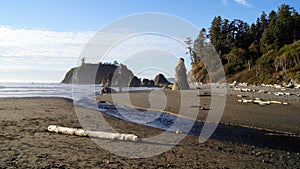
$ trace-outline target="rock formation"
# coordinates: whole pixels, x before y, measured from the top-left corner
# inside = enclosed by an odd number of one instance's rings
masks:
[[[122,91],[122,87],[129,87],[131,79],[132,80],[134,76],[134,75],[131,70],[128,69],[125,65],[121,64],[120,64],[115,71],[113,75],[112,82],[112,86],[120,87],[119,88],[120,93]]]
[[[163,74],[157,74],[159,75],[155,76],[154,81],[154,85],[158,87],[165,87],[171,84],[165,77]]]
[[[149,80],[148,85],[148,87],[154,87],[155,86],[154,81],[155,80]]]
[[[112,64],[102,64],[104,63],[95,64],[85,63],[81,65],[81,66],[73,68],[67,72],[67,73],[62,81],[62,83],[67,83],[86,84],[100,84],[102,83],[104,78],[107,77],[108,73],[111,72],[115,72],[117,66]]]
[[[176,72],[175,76],[175,80],[174,84],[172,88],[172,90],[185,90],[190,89],[189,85],[187,81],[186,69],[184,63],[184,59],[182,58],[180,58],[176,67],[175,68],[175,72]]]
[[[112,83],[112,76],[113,76],[111,72],[109,72],[107,76],[104,78],[103,77],[102,83],[102,87],[111,87]]]
[[[137,78],[139,77],[134,76],[133,79],[131,79],[129,86],[132,87],[141,87],[141,79]]]
[[[117,93],[115,90],[109,87],[104,87],[100,90],[100,94],[114,93]]]
[[[142,81],[142,82],[141,86],[146,87],[154,87],[155,86],[155,82],[152,80],[150,80],[146,78],[145,77]]]
[[[148,87],[149,81],[150,80],[146,78],[142,80],[142,86],[144,87]]]

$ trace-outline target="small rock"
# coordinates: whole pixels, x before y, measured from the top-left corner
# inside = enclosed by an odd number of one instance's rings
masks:
[[[175,133],[177,134],[181,134],[182,132],[182,131],[177,129]]]

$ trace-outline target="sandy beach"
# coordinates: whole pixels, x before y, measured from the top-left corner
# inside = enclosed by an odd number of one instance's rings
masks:
[[[31,98],[9,99],[0,99],[0,123],[1,128],[0,139],[1,143],[0,168],[123,168],[296,168],[300,166],[300,157],[299,138],[280,135],[276,136],[266,136],[270,131],[250,129],[245,127],[238,127],[238,124],[267,129],[284,131],[290,133],[299,134],[299,103],[293,102],[289,106],[279,105],[272,105],[261,107],[251,104],[243,105],[237,104],[236,96],[229,96],[226,102],[226,107],[221,121],[223,124],[230,123],[234,126],[220,125],[212,137],[201,145],[197,136],[187,135],[179,144],[174,146],[169,150],[159,155],[147,158],[132,159],[115,155],[99,146],[88,137],[69,136],[45,131],[50,124],[80,128],[82,127],[76,115],[73,103],[63,98]],[[162,130],[140,125],[122,120],[103,114],[104,119],[119,132],[126,133],[132,133],[143,138],[154,136],[163,132]],[[149,97],[147,92],[133,92],[130,96],[131,100],[135,106],[147,108],[149,104],[141,98]],[[168,97],[174,98],[168,99],[167,110],[176,113],[177,92],[166,91]],[[81,118],[92,116],[100,113],[97,111],[75,106],[84,113]],[[209,97],[201,97],[201,105],[209,107]],[[110,95],[98,97],[98,101],[110,101]],[[200,121],[205,120],[206,114],[200,112],[197,118]],[[134,143],[145,145],[151,147],[150,143]],[[119,141],[107,140],[107,143]],[[204,113],[207,110],[199,110]]]

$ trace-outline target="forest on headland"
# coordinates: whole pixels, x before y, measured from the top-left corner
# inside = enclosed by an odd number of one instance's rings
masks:
[[[201,60],[199,54],[195,51],[211,42],[221,59],[228,83],[234,81],[253,83],[251,84],[264,83],[268,84],[289,82],[291,79],[300,82],[300,15],[294,8],[286,4],[284,4],[278,7],[277,11],[272,10],[269,14],[264,12],[258,17],[255,23],[250,24],[239,19],[230,20],[224,19],[220,16],[213,17],[209,30],[201,29],[198,36],[194,40],[187,38],[186,42],[192,62],[192,67],[191,74],[200,82],[209,82],[209,77],[204,65]]]

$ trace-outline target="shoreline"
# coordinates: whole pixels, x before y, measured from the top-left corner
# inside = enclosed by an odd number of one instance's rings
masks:
[[[220,122],[216,123],[202,120],[192,119],[186,116],[180,115],[173,112],[156,109],[149,109],[144,107],[123,105],[121,104],[114,104],[113,102],[107,101],[110,105],[118,105],[127,107],[143,111],[153,111],[157,112],[164,113],[174,116],[179,117],[201,123],[206,123],[228,126],[237,127],[241,127],[249,129],[257,130],[266,132],[270,132],[270,135],[274,134],[275,135],[280,135],[289,137],[300,138],[300,134],[298,133],[294,133],[285,131],[269,129],[267,128],[263,128],[252,126],[241,124],[230,123],[226,123]],[[101,113],[103,113],[102,111]]]
[[[124,104],[119,103],[115,103],[109,99],[107,101],[107,98],[103,99],[103,96],[95,96],[93,99],[94,101],[99,102],[99,100],[103,100],[108,103],[112,105],[119,105],[140,110],[146,110],[153,111],[170,114],[170,115],[187,119],[194,120],[197,122],[204,123],[211,123],[205,120],[193,119],[187,116],[181,115],[177,113],[165,110],[147,108],[147,106],[139,106]],[[284,134],[290,135],[293,137],[300,137],[300,130],[299,133],[293,132],[295,133],[282,130],[279,130],[259,127],[243,124],[238,123],[224,122],[221,121],[216,124],[238,127],[243,127],[245,128],[258,130],[265,131],[273,133]],[[0,98],[1,99],[63,99],[71,103],[74,103],[74,99],[66,97],[50,96],[44,97],[40,96],[42,97],[8,97]],[[128,92],[130,93],[147,93],[153,91],[151,90],[137,90],[133,91]],[[92,109],[91,108],[83,106],[84,105],[78,105],[76,106],[81,106],[88,109]],[[230,93],[227,97],[232,95],[236,96],[238,94],[234,94]],[[299,102],[295,101],[296,100],[290,102],[294,104]],[[116,93],[118,94],[122,94],[122,93]],[[100,111],[99,111],[101,113],[105,113]],[[198,89],[193,89],[196,90]],[[167,91],[169,90],[164,90]],[[110,95],[112,94],[107,94]]]
[[[180,168],[184,167],[213,168],[238,168],[242,167],[251,168],[255,167],[272,168],[295,167],[300,165],[298,148],[299,140],[297,139],[290,142],[284,138],[278,137],[266,137],[273,142],[273,145],[266,144],[268,140],[254,133],[250,134],[254,130],[242,130],[234,132],[233,128],[229,126],[223,129],[217,129],[216,134],[203,144],[198,143],[199,137],[188,135],[177,145],[170,150],[159,155],[143,159],[130,159],[118,156],[108,151],[97,145],[89,138],[64,135],[44,131],[51,124],[77,128],[82,127],[75,112],[73,103],[62,98],[21,98],[5,99],[1,98],[0,110],[1,122],[0,147],[2,154],[0,157],[0,167],[6,168],[7,167],[21,168],[30,167],[46,167],[76,168],[80,167],[97,168],[142,168],[150,168],[165,167]],[[129,122],[115,118],[105,114],[102,114],[106,120],[110,124],[119,132],[126,133],[134,133],[143,138],[154,136],[164,131],[157,129]],[[87,118],[100,113],[97,111],[81,107],[77,107],[86,114],[85,119],[93,125],[95,119]],[[294,151],[285,150],[285,142],[294,147]],[[276,146],[281,143],[283,146]],[[245,140],[249,140],[245,142],[239,142]],[[259,145],[256,143],[264,143]],[[97,125],[96,128],[101,126]]]
[[[236,126],[268,131],[298,135],[300,134],[300,119],[298,118],[300,114],[299,109],[300,103],[296,101],[290,101],[288,105],[282,105],[276,104],[263,106],[256,104],[238,103],[238,95],[241,93],[228,93],[226,97],[226,105],[219,124]],[[179,99],[190,99],[185,96],[180,96],[180,92],[177,91],[161,90],[168,101],[164,108],[165,109],[151,109],[151,105],[148,100],[152,91],[134,91],[127,93],[117,93],[100,96],[92,98],[98,102],[102,101],[113,104],[117,104],[144,110],[152,110],[167,113],[178,117],[181,106]],[[211,100],[211,96],[206,96],[202,97],[199,97],[199,112],[196,121],[201,122],[207,122],[206,118],[210,109]],[[187,111],[193,111],[198,108],[193,105],[189,106],[188,105],[183,108]],[[183,117],[189,119],[193,116],[187,113],[184,113]],[[207,94],[207,90],[199,90],[199,95]],[[118,98],[117,100],[113,98]],[[190,94],[188,93],[184,95]]]

